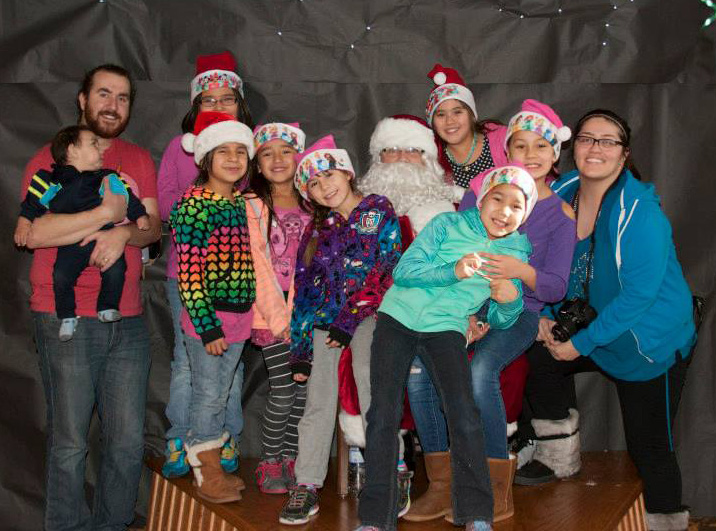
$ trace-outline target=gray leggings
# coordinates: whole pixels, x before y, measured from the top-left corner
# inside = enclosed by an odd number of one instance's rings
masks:
[[[314,328],[313,333],[314,352],[311,373],[307,385],[307,396],[304,414],[298,425],[298,455],[295,468],[297,483],[314,484],[321,488],[326,475],[336,421],[338,394],[338,365],[342,349],[329,347],[325,343],[329,332]],[[357,387],[362,419],[365,427],[365,416],[370,405],[370,350],[376,321],[374,316],[369,316],[357,328],[350,344],[353,356],[352,366]]]

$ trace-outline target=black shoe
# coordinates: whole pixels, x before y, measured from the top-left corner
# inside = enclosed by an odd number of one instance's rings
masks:
[[[533,460],[517,471],[514,480],[514,484],[529,486],[548,483],[557,479],[552,469],[538,460]]]

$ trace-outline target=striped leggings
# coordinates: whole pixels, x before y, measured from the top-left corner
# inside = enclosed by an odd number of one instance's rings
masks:
[[[285,343],[278,343],[261,349],[269,378],[269,391],[263,417],[262,440],[263,458],[295,457],[298,450],[298,424],[303,414],[306,398],[306,385],[297,383],[293,379],[289,361],[290,347]]]

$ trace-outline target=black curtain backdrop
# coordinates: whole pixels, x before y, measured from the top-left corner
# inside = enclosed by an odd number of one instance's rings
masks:
[[[633,129],[633,153],[644,180],[654,182],[673,227],[677,251],[692,291],[707,298],[707,311],[677,418],[676,438],[684,479],[684,499],[696,515],[716,515],[716,398],[714,350],[714,267],[716,222],[714,165],[716,129],[716,26],[702,27],[714,11],[699,0],[380,0],[344,2],[337,0],[204,0],[62,0],[3,0],[0,6],[0,210],[2,218],[0,304],[0,529],[40,530],[44,494],[45,408],[28,306],[30,253],[16,251],[11,241],[20,199],[21,174],[28,159],[62,127],[76,121],[75,96],[84,71],[104,62],[114,62],[128,68],[137,80],[138,94],[125,138],[150,150],[157,164],[168,141],[180,132],[180,120],[188,109],[189,89],[196,55],[229,50],[236,56],[254,119],[300,121],[310,142],[329,132],[349,151],[359,172],[367,170],[369,136],[379,118],[396,113],[422,114],[431,84],[425,76],[436,61],[459,70],[475,93],[479,115],[507,121],[525,97],[549,102],[570,125],[589,108],[607,107],[627,117]],[[165,261],[161,259],[147,268],[142,295],[152,338],[152,364],[146,426],[147,452],[162,450],[172,342],[171,322],[163,287]],[[624,449],[620,412],[612,384],[597,374],[577,378],[584,449]],[[255,356],[248,355],[245,397],[246,428],[241,448],[246,456],[259,454],[258,421],[266,390],[264,370]],[[143,478],[138,511],[143,512],[149,485]],[[95,451],[87,469],[91,483],[96,473],[97,460]],[[561,168],[572,169],[570,150],[562,156]],[[90,433],[95,449],[98,435],[96,422]]]

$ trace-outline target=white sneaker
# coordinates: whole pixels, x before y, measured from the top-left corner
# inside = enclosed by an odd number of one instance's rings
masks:
[[[61,324],[59,330],[59,340],[62,342],[66,342],[71,340],[77,327],[78,320],[77,316],[72,318],[68,318],[62,319]]]
[[[106,310],[99,311],[97,315],[100,322],[107,323],[114,322],[118,321],[122,319],[122,315],[118,310],[114,309],[108,309]]]

